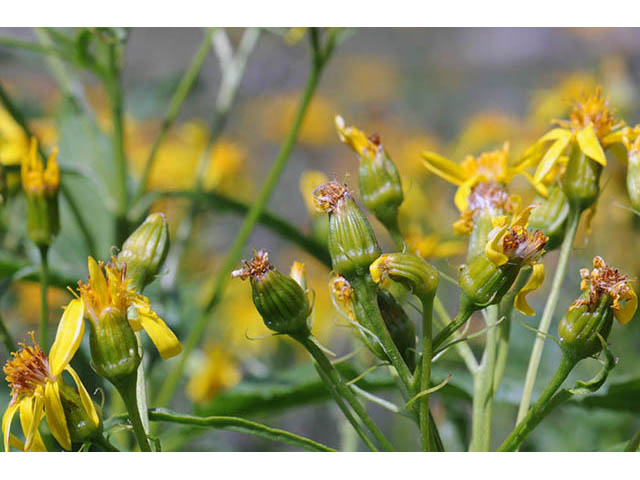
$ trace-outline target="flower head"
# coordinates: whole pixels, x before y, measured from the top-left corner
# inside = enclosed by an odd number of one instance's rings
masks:
[[[61,321],[51,355],[59,356],[70,360],[78,349],[84,333],[84,317],[90,321],[93,333],[101,332],[113,324],[117,330],[130,328],[134,331],[145,330],[158,350],[163,359],[168,359],[180,353],[183,348],[175,335],[164,322],[152,309],[148,298],[134,291],[126,277],[126,264],[120,269],[113,258],[111,263],[97,262],[90,256],[88,262],[89,277],[87,283],[79,282],[79,296],[70,303],[66,310],[72,307],[80,309],[81,315],[70,316],[66,321]],[[98,352],[92,344],[92,356]]]
[[[455,203],[461,213],[466,211],[469,206],[469,197],[474,186],[480,183],[495,183],[504,186],[510,183],[515,176],[522,174],[529,180],[529,176],[524,171],[525,165],[511,165],[508,160],[509,150],[509,143],[505,142],[502,149],[483,153],[476,157],[468,155],[460,165],[433,152],[423,152],[422,155],[425,167],[430,171],[447,181],[459,187],[454,198]]]
[[[607,98],[603,97],[600,87],[590,94],[585,94],[580,100],[576,101],[569,116],[569,120],[555,122],[560,126],[551,130],[526,151],[521,162],[528,166],[538,164],[533,181],[537,184],[543,183],[544,180],[559,162],[566,161],[565,151],[568,146],[575,145],[586,156],[603,166],[607,164],[604,148],[621,141],[623,122],[618,120],[610,106]]]
[[[467,199],[467,207],[453,226],[456,233],[468,235],[472,233],[475,220],[478,214],[487,212],[493,217],[497,217],[506,214],[513,214],[519,209],[520,203],[520,197],[516,195],[509,195],[501,184],[493,182],[481,182],[472,187]]]
[[[605,295],[611,301],[610,308],[614,311],[614,315],[621,324],[626,324],[631,320],[637,308],[637,296],[630,284],[632,280],[626,275],[620,273],[618,269],[609,267],[599,255],[593,258],[593,270],[585,269],[580,269],[581,283],[580,288],[585,292],[585,296],[578,299],[571,305],[570,310],[585,305],[594,309]]]
[[[55,196],[59,190],[60,173],[58,164],[56,160],[57,154],[57,149],[53,150],[49,158],[45,167],[38,153],[38,144],[36,138],[31,139],[29,154],[23,158],[21,166],[21,172],[23,188],[25,192],[28,196]]]
[[[64,370],[72,376],[79,394],[82,407],[95,427],[99,426],[100,420],[94,404],[76,372],[69,364],[70,358],[53,355],[47,356],[35,341],[31,332],[32,343],[31,347],[21,342],[19,351],[12,353],[13,358],[6,363],[3,369],[11,391],[11,400],[2,420],[2,429],[5,451],[9,451],[10,444],[18,444],[10,433],[10,426],[14,415],[20,410],[20,419],[25,437],[24,450],[46,451],[37,427],[45,417],[52,434],[64,449],[71,450],[71,438],[63,405],[65,385],[61,375]],[[65,310],[61,323],[81,314],[80,306],[74,303]],[[51,351],[58,346],[58,336]]]
[[[312,305],[308,298],[307,291],[298,282],[299,278],[295,278],[288,277],[279,272],[269,261],[269,254],[263,250],[254,251],[254,257],[250,260],[245,260],[242,268],[232,272],[232,276],[245,280],[249,279],[251,286],[254,305],[261,315],[266,326],[277,333],[292,335],[310,335],[308,320],[312,312]],[[293,273],[298,277],[301,270],[300,266],[294,265]]]

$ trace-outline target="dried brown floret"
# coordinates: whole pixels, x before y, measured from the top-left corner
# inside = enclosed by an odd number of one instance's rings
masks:
[[[253,250],[254,255],[253,259],[243,261],[243,268],[232,271],[232,277],[238,277],[243,280],[250,278],[254,280],[261,280],[265,274],[275,268],[269,261],[269,253],[261,249],[260,251]]]

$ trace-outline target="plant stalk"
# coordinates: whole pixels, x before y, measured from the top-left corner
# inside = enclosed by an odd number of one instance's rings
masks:
[[[46,352],[49,346],[48,339],[49,313],[47,293],[48,295],[48,246],[44,245],[40,245],[39,248],[41,260],[40,278],[41,302],[40,334],[40,341],[43,348]]]
[[[116,387],[125,404],[133,431],[141,451],[146,452],[151,452],[151,450],[147,435],[145,431],[145,427],[138,409],[137,392],[137,374],[131,376],[130,379],[120,384],[117,384]]]
[[[559,402],[552,398],[576,364],[576,361],[564,354],[556,372],[551,380],[545,388],[537,401],[531,408],[523,419],[519,422],[515,428],[499,448],[498,451],[517,451],[520,447],[528,435]]]
[[[315,343],[310,336],[293,337],[304,346],[315,361],[317,366],[330,381],[333,386],[340,395],[345,400],[358,416],[369,431],[379,444],[382,449],[386,451],[394,451],[393,447],[369,415],[364,407],[359,401],[352,390],[343,381],[339,373],[326,357],[320,348]]]
[[[494,382],[497,353],[498,332],[496,326],[498,318],[498,305],[487,306],[487,324],[486,343],[480,367],[473,375],[474,381],[472,415],[472,431],[469,451],[490,452],[491,440],[491,429],[493,405],[495,390]]]
[[[561,248],[560,255],[551,288],[538,329],[540,333],[537,334],[532,350],[523,388],[523,392],[518,412],[516,424],[520,423],[525,417],[529,408],[530,402],[544,346],[545,335],[549,329],[551,321],[557,305],[562,284],[564,280],[573,242],[575,238],[581,213],[576,208],[571,207],[569,213],[567,230]]]

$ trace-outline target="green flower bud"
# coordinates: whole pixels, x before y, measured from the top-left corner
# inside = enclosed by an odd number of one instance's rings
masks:
[[[377,299],[379,309],[386,326],[392,339],[410,370],[414,372],[416,364],[416,355],[415,351],[416,343],[416,333],[415,326],[399,303],[395,299],[391,294],[383,290],[378,290]]]
[[[92,365],[97,374],[104,377],[116,386],[123,385],[135,377],[141,358],[138,352],[138,343],[134,332],[127,319],[126,314],[116,309],[107,309],[102,312],[98,322],[91,321],[90,338],[90,345],[92,361]]]
[[[310,333],[307,321],[312,310],[307,294],[295,280],[280,273],[269,261],[267,252],[254,250],[254,258],[244,262],[243,268],[232,272],[232,276],[250,280],[254,304],[261,315],[266,326],[273,331],[283,334],[308,336]]]
[[[391,231],[396,231],[398,227],[398,209],[403,201],[403,192],[400,177],[394,164],[381,144],[379,135],[375,134],[368,137],[361,131],[354,127],[347,127],[342,117],[336,115],[335,122],[341,140],[350,146],[359,155],[359,179],[360,191],[364,206],[378,218],[385,227]]]
[[[563,351],[576,361],[599,353],[603,347],[598,334],[606,341],[610,332],[614,317],[623,325],[629,322],[635,313],[637,306],[637,297],[630,285],[631,280],[616,269],[609,267],[600,256],[596,256],[593,261],[594,270],[581,269],[580,274],[582,278],[581,287],[583,293],[571,306],[559,325],[558,332]]]
[[[586,155],[576,143],[572,148],[569,160],[566,169],[562,178],[562,186],[565,194],[570,204],[580,211],[583,211],[593,205],[598,198],[600,190],[599,185],[600,177],[603,166]]]
[[[574,307],[570,308],[559,324],[558,331],[563,352],[577,361],[599,353],[602,347],[598,334],[606,340],[610,332],[613,322],[613,314],[610,308],[611,298],[604,294],[596,305],[590,306],[586,304],[580,304]],[[580,300],[588,300],[588,293],[581,296]]]
[[[382,254],[370,267],[371,278],[377,283],[381,282],[386,278],[399,282],[412,292],[422,300],[432,299],[435,294],[437,288],[439,276],[438,271],[432,266],[416,255],[401,253],[394,253],[390,254]]]
[[[468,263],[460,266],[458,277],[458,281],[462,292],[460,301],[462,310],[476,311],[490,305],[497,304],[513,284],[520,270],[521,265],[508,263],[499,267],[485,255],[478,255]]]
[[[489,233],[493,228],[493,224],[492,220],[495,215],[490,209],[482,209],[475,214],[473,225],[469,239],[467,254],[467,262],[471,261],[475,257],[484,255],[484,250]]]
[[[345,186],[334,181],[317,187],[314,191],[314,197],[318,208],[329,213],[329,226],[328,245],[334,271],[342,275],[350,281],[355,277],[363,277],[367,275],[369,266],[379,256],[381,252],[371,226],[363,212],[358,207]]]
[[[569,204],[563,191],[558,185],[553,185],[548,190],[548,198],[538,197],[533,203],[539,205],[533,210],[529,219],[529,227],[535,229],[542,231],[548,238],[545,248],[548,252],[560,246],[564,238],[569,210]]]
[[[53,151],[48,160],[46,168],[37,151],[37,142],[32,138],[30,153],[23,159],[21,167],[21,178],[26,201],[27,232],[30,239],[39,246],[49,246],[60,229],[58,200],[59,178],[59,167],[56,160],[57,150]]]
[[[628,157],[627,176],[626,181],[628,193],[631,205],[635,210],[640,211],[640,150],[634,149],[629,152]]]
[[[101,410],[97,405],[96,408],[100,422],[98,426],[96,426],[84,408],[79,395],[75,389],[63,382],[60,382],[60,396],[65,416],[67,427],[70,434],[71,441],[76,444],[80,444],[102,435],[103,427]]]
[[[138,292],[142,292],[147,285],[152,282],[162,266],[169,250],[169,235],[168,224],[165,217],[162,213],[153,213],[147,217],[143,223],[126,239],[117,258],[117,265],[122,270],[126,264],[126,277],[131,283],[133,289]]]

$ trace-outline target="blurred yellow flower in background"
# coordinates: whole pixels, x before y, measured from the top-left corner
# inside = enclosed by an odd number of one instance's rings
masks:
[[[242,371],[230,351],[218,344],[209,344],[205,349],[205,359],[198,369],[192,375],[187,385],[187,394],[191,400],[197,403],[208,403],[218,392],[232,387],[239,383],[242,378]]]

